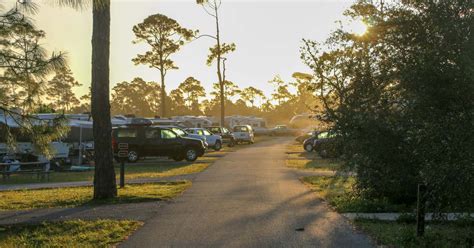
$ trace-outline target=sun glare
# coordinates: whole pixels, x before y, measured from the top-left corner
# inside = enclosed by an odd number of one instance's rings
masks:
[[[362,21],[355,21],[351,23],[351,32],[359,36],[361,36],[365,34],[367,32],[368,28],[367,24]]]

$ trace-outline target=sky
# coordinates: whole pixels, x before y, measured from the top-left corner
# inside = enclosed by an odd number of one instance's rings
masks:
[[[298,71],[305,72],[309,71],[300,58],[301,39],[305,38],[323,42],[332,31],[338,27],[336,21],[346,19],[342,13],[355,1],[345,0],[262,0],[258,1],[244,0],[223,0],[220,11],[221,37],[223,42],[235,42],[237,50],[228,56],[226,78],[242,88],[253,86],[261,89],[269,96],[273,90],[268,81],[278,74],[285,80],[291,80],[292,73]],[[159,82],[159,71],[144,65],[135,66],[131,59],[147,50],[146,44],[133,44],[134,35],[132,31],[133,26],[143,21],[147,16],[158,13],[166,15],[176,20],[185,28],[199,30],[201,34],[215,34],[214,22],[194,0],[112,0],[111,9],[111,38],[110,79],[111,87],[118,83],[131,80],[136,77],[141,77],[145,80]],[[53,6],[40,0],[39,13],[33,16],[36,26],[46,32],[46,38],[42,43],[51,52],[67,52],[68,63],[76,78],[83,86],[75,90],[79,96],[85,94],[90,85],[92,16],[90,8],[81,11]],[[185,45],[180,51],[171,57],[180,69],[167,72],[166,87],[168,92],[176,87],[188,77],[192,76],[201,81],[208,94],[212,89],[212,84],[218,81],[215,65],[210,67],[205,64],[208,50],[215,42],[209,38],[202,38]]]

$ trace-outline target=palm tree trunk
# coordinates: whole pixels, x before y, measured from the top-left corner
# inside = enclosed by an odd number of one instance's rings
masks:
[[[111,144],[111,125],[109,95],[109,76],[110,32],[110,0],[93,0],[93,24],[92,47],[92,98],[91,104],[93,123],[94,146],[95,160],[94,191],[94,199],[100,199],[116,197],[117,193],[115,174],[113,163],[113,154]]]

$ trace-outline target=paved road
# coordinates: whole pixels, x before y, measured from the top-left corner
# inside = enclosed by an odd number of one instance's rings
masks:
[[[161,205],[155,216],[147,221],[143,227],[122,244],[123,247],[372,247],[371,241],[365,236],[353,230],[343,217],[333,212],[300,182],[295,171],[284,166],[286,143],[290,140],[281,138],[276,140],[263,143],[231,153],[197,176],[191,188],[170,204]]]

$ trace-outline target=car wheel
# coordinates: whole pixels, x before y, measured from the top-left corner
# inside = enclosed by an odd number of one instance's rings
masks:
[[[128,156],[128,160],[130,163],[134,163],[138,161],[139,160],[139,156],[138,152],[131,150],[133,151],[129,151]]]
[[[231,139],[228,145],[230,147],[234,147],[236,142],[235,141],[234,139]]]
[[[195,161],[198,157],[198,153],[197,152],[194,148],[188,148],[185,153],[185,157],[186,161],[191,162]]]
[[[314,147],[313,146],[310,142],[308,145],[307,143],[304,147],[305,151],[310,152],[312,152]]]
[[[215,145],[214,146],[214,150],[217,151],[221,150],[222,146],[221,142],[220,141],[216,141]]]

